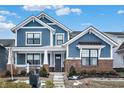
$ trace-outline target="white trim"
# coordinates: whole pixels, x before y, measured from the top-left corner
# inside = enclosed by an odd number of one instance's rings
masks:
[[[15,46],[17,46],[17,31],[15,31]]]
[[[36,26],[34,27],[21,27],[19,28],[26,29],[33,29],[42,28],[40,29],[44,28],[48,28],[46,27],[39,27],[41,26],[37,27]]]
[[[60,34],[63,36],[63,40],[62,45],[64,43],[64,37],[65,39],[64,35],[65,37],[64,33],[56,33],[55,36],[55,45],[57,46],[61,46],[61,45],[57,45],[57,35],[61,35]]]
[[[56,30],[54,29],[45,23],[40,20],[36,17],[34,16],[32,16],[28,18],[24,21],[18,25],[14,27],[11,29],[13,32],[17,31],[18,29],[22,27],[28,23],[33,20],[37,21],[37,22],[46,27],[50,30],[54,30],[52,31]],[[14,31],[14,30],[15,30],[16,31]]]
[[[50,46],[53,46],[53,33],[50,29]]]
[[[50,62],[49,66],[52,67],[52,52],[48,53],[50,54]]]
[[[111,50],[110,51],[112,60],[113,58],[113,47],[111,45]]]
[[[66,46],[66,59],[68,59],[69,51],[69,46]]]
[[[75,41],[84,35],[89,32],[91,32],[100,38],[104,41],[108,43],[109,45],[113,44],[113,45],[117,46],[118,44],[110,39],[106,36],[101,33],[96,29],[93,27],[91,26],[89,27],[76,36],[64,44],[62,45],[66,46],[64,45],[68,45]],[[107,42],[107,40],[108,40],[108,41]]]
[[[48,54],[47,50],[44,50],[44,56],[43,65],[49,65],[48,60]]]
[[[37,16],[39,19],[43,16],[41,15],[43,15],[47,18],[54,23],[55,23],[60,27],[64,29],[66,31],[70,33],[71,32],[73,31],[71,30],[63,25],[63,24],[60,23],[56,20],[49,16],[43,12],[41,14]]]
[[[97,58],[100,60],[114,60],[111,58]]]
[[[16,65],[16,67],[27,67],[27,65]]]
[[[55,25],[57,23],[45,23],[48,25]]]
[[[69,57],[65,60],[81,60],[81,58],[79,57]]]
[[[15,65],[18,65],[17,64],[17,52],[15,52],[15,57],[14,55],[15,61]],[[15,67],[16,67],[17,66],[15,66]]]
[[[66,48],[65,47],[57,46],[52,46],[54,47],[49,46],[45,46],[43,47],[15,47],[14,46],[13,51],[24,52],[41,52],[45,50],[52,51],[66,51]]]
[[[77,45],[77,46],[79,49],[84,48],[92,49],[90,48],[94,49],[98,49],[106,47],[103,45]]]
[[[41,58],[42,60],[41,56],[41,52],[40,55],[40,67],[41,65]]]
[[[33,32],[28,31],[28,32],[25,33],[25,45],[27,46],[31,45],[34,46],[38,45],[42,45],[42,32],[35,32],[37,31]],[[27,34],[29,34],[32,33],[40,34],[40,44],[27,44]]]

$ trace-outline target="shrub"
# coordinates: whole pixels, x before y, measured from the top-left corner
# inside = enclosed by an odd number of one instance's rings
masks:
[[[43,67],[45,66],[41,67],[40,72],[40,76],[43,77],[48,77],[48,73],[45,67]]]
[[[45,84],[46,88],[53,88],[54,86],[53,82],[51,81],[46,81]]]
[[[75,75],[77,75],[77,73],[74,67],[75,66],[71,66],[69,70],[69,77]]]
[[[110,73],[110,75],[118,75],[116,71],[114,70],[112,70],[108,73]]]
[[[26,76],[27,73],[26,70],[22,70],[20,74],[22,76]]]
[[[8,70],[6,70],[4,75],[6,76],[4,77],[10,77],[11,76],[11,72]]]
[[[87,73],[86,70],[82,70],[80,73],[82,74],[80,75],[85,75]]]

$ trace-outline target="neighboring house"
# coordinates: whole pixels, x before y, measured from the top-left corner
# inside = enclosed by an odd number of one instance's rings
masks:
[[[14,40],[12,39],[0,39],[0,73],[2,70],[2,72],[6,70],[8,68],[6,66],[8,62],[8,47],[13,47],[14,45]]]
[[[106,33],[101,32],[99,31],[95,28],[91,26],[80,32],[74,32],[48,15],[42,12],[39,16],[35,17],[36,16],[32,16],[28,18],[18,25],[11,29],[13,33],[15,33],[16,36],[15,41],[15,47],[12,47],[14,63],[16,69],[27,69],[28,66],[38,68],[38,69],[44,65],[50,71],[54,71],[58,72],[63,71],[68,71],[71,66],[73,65],[77,70],[80,69],[87,69],[108,70],[112,70],[113,68],[114,53],[114,48],[120,47],[119,46],[119,44]]]
[[[114,57],[113,62],[113,68],[124,68],[124,32],[106,32],[106,36],[107,35],[113,39],[114,41],[118,43],[118,46],[114,48],[113,49],[113,59]]]

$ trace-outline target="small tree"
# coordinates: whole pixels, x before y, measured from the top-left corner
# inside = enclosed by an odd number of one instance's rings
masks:
[[[74,67],[75,66],[71,66],[69,70],[69,76],[77,75],[77,73]]]
[[[40,70],[40,76],[43,77],[48,77],[48,73],[45,67],[43,66]]]

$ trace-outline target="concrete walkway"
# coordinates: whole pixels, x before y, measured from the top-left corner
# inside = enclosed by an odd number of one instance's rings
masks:
[[[55,86],[55,88],[65,88],[64,81],[64,73],[58,72],[52,73],[54,75],[53,78],[53,82]]]

